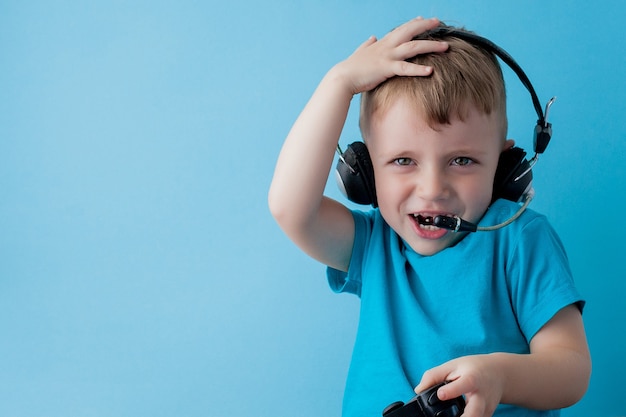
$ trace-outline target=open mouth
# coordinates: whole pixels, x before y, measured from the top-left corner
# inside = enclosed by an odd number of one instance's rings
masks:
[[[418,237],[422,239],[433,240],[439,239],[446,235],[449,231],[448,229],[437,226],[437,219],[442,216],[440,213],[432,212],[422,212],[420,213],[414,213],[409,216],[414,224],[414,230]]]
[[[429,215],[417,214],[413,214],[412,216],[413,218],[420,227],[425,229],[434,230],[438,228],[434,225],[434,216]]]
[[[433,216],[424,216],[420,214],[416,214],[418,215],[414,215],[414,217],[420,225],[424,225],[427,226],[432,225],[434,224],[434,220]]]
[[[464,232],[474,232],[478,230],[478,226],[455,215],[451,215],[437,214],[433,216],[426,214],[412,214],[411,216],[418,227],[418,229],[427,232],[443,231]]]

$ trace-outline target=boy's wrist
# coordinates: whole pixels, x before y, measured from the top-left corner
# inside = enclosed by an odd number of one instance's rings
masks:
[[[356,90],[348,71],[347,71],[343,62],[340,62],[332,67],[326,74],[322,82],[328,84],[334,88],[341,92],[351,99],[352,97],[360,92]]]

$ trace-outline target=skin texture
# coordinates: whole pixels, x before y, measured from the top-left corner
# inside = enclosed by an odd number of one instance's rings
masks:
[[[476,223],[483,215],[491,202],[493,182],[500,152],[513,143],[502,141],[496,115],[482,115],[472,107],[464,120],[454,119],[450,124],[431,128],[404,98],[400,98],[383,114],[374,116],[366,140],[372,159],[381,214],[388,224],[419,254],[432,255],[456,243],[464,235],[433,227],[420,226],[415,216],[455,215]]]
[[[415,35],[436,27],[439,20],[416,18],[395,29],[380,40],[370,36],[350,57],[334,66],[325,76],[289,132],[278,159],[268,198],[271,212],[283,230],[303,251],[326,265],[346,272],[349,266],[355,231],[352,215],[344,205],[323,195],[337,144],[353,96],[371,89],[392,76],[429,76],[433,69],[404,61],[419,54],[444,52],[449,46],[444,42],[411,40]],[[373,161],[381,214],[390,225],[417,252],[429,256],[455,243],[459,237],[444,231],[419,228],[411,218],[413,214],[455,214],[474,222],[481,217],[490,201],[493,178],[499,153],[513,144],[502,139],[493,117],[470,108],[464,120],[452,119],[450,124],[430,128],[425,121],[399,98],[386,112],[374,115],[366,140]],[[437,392],[442,399],[465,395],[467,402],[464,417],[490,417],[500,402],[536,409],[562,408],[577,402],[586,391],[591,369],[591,363],[581,315],[576,306],[569,306],[557,313],[530,341],[530,354],[495,353],[457,358],[427,371],[416,389],[416,393],[445,380],[452,381]]]

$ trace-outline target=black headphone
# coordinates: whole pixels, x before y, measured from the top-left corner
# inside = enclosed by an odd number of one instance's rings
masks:
[[[529,79],[522,69],[508,53],[486,38],[464,30],[450,28],[444,26],[425,33],[425,37],[440,38],[445,36],[456,37],[487,51],[497,56],[514,71],[531,95],[533,105],[538,117],[534,130],[533,146],[535,154],[530,161],[526,159],[526,153],[522,148],[514,147],[501,153],[494,179],[493,196],[492,202],[501,197],[519,203],[532,188],[532,168],[540,154],[544,152],[548,145],[552,134],[552,126],[547,121],[548,112],[555,98],[551,99],[546,106],[544,113],[537,95]],[[336,169],[338,184],[344,195],[351,201],[355,203],[377,207],[377,201],[373,168],[370,156],[366,146],[363,142],[353,142],[343,153],[338,145],[339,159]]]

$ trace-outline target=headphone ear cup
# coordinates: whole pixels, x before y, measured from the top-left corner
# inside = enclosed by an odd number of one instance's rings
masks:
[[[339,160],[336,167],[337,181],[339,187],[343,194],[351,201],[358,204],[377,206],[373,167],[366,145],[362,142],[355,142],[350,144]]]
[[[501,153],[494,179],[494,184],[492,202],[500,198],[507,199],[518,203],[531,187],[533,175],[529,161],[525,158],[526,152],[522,149],[518,147],[513,147],[510,149],[506,150]]]

